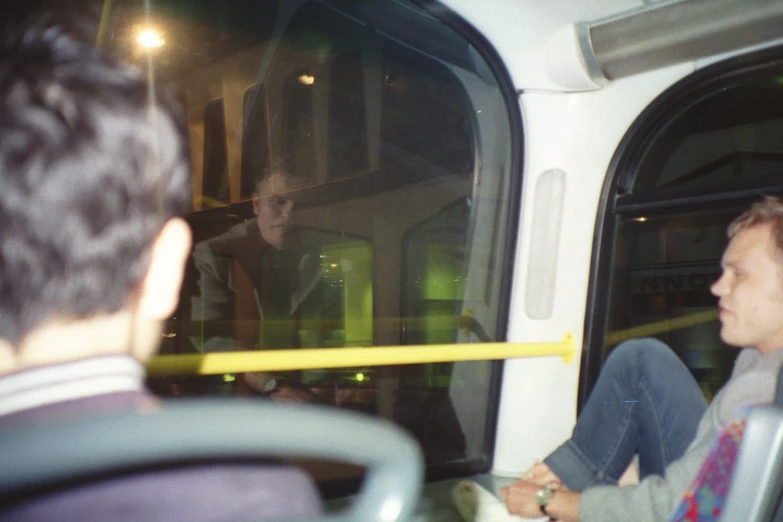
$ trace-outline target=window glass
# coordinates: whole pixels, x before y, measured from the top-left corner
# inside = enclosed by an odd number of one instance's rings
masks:
[[[457,342],[457,331],[454,327],[454,317],[461,313],[461,300],[465,293],[464,266],[467,231],[464,226],[469,214],[468,202],[463,200],[451,205],[425,222],[413,227],[404,243],[406,267],[403,284],[403,318],[413,318],[405,328],[405,344],[437,344]]]
[[[220,186],[221,205],[202,207],[187,218],[195,236],[179,307],[166,332],[166,354],[189,354],[308,348],[321,349],[454,343],[502,340],[508,282],[504,281],[512,203],[512,138],[507,100],[489,65],[462,36],[413,3],[280,0],[260,11],[255,0],[224,2],[153,2],[152,17],[167,43],[154,51],[137,51],[125,20],[139,21],[139,1],[115,0],[117,36],[112,45],[142,66],[156,66],[156,82],[180,89],[186,102],[191,146],[197,159],[194,176],[206,182],[194,185],[196,201],[213,193],[205,179],[212,178],[211,119],[222,121],[225,146],[221,153],[225,184]],[[423,444],[431,477],[488,469],[501,362],[476,362],[214,375],[159,376],[149,381],[157,392],[170,395],[235,395],[270,401],[284,389],[300,400],[349,408],[388,418],[406,427]]]
[[[783,169],[783,143],[777,138],[783,130],[783,77],[778,73],[747,79],[742,83],[706,93],[691,103],[667,124],[643,156],[633,187],[634,193],[668,190],[719,191],[768,186]]]
[[[315,172],[315,156],[313,92],[314,77],[310,68],[302,68],[289,74],[283,82],[282,113],[285,119],[283,124],[284,142],[284,163],[286,172],[295,175],[313,176]]]
[[[626,163],[626,181],[620,181],[622,195],[617,198],[612,219],[615,223],[614,245],[611,260],[611,284],[602,360],[619,342],[633,337],[654,336],[666,342],[688,366],[709,400],[728,378],[738,350],[724,344],[720,339],[715,298],[709,289],[720,275],[720,260],[727,243],[727,225],[762,193],[779,194],[783,179],[783,146],[779,138],[783,125],[783,67],[737,71],[717,77],[709,77],[685,95],[673,96],[660,104],[656,122],[640,128],[638,136],[648,136],[639,148],[631,148]]]
[[[203,203],[206,207],[219,206],[229,200],[228,161],[226,143],[225,112],[223,100],[219,99],[209,103],[205,109],[204,122],[204,155],[203,166],[204,170],[203,183]]]
[[[449,72],[395,42],[385,42],[384,49],[382,109],[382,121],[381,132],[384,146],[382,160],[390,163],[390,168],[401,168],[410,162],[410,158],[425,160],[449,173],[466,174],[471,172],[474,158],[471,114],[463,109],[469,102],[460,83],[456,82]]]
[[[699,382],[707,397],[711,397],[729,376],[736,350],[727,346],[720,340],[715,298],[708,290],[720,275],[720,259],[726,244],[726,227],[740,209],[718,212],[704,212],[652,217],[642,221],[638,218],[622,220],[618,228],[612,278],[607,347],[612,347],[623,340],[643,336],[656,337],[668,344],[685,362]]]
[[[255,191],[255,180],[263,175],[264,169],[268,167],[270,160],[270,150],[271,144],[268,129],[269,122],[267,117],[266,102],[263,91],[260,86],[253,86],[246,91],[243,97],[243,118],[244,122],[241,156],[241,199],[246,199],[251,197]]]
[[[336,57],[332,63],[329,76],[330,85],[329,90],[329,162],[328,174],[330,178],[337,178],[368,171],[368,154],[366,106],[363,76],[364,72],[360,50],[356,49]]]

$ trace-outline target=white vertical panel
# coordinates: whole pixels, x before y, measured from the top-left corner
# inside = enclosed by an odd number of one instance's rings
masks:
[[[548,319],[552,314],[555,294],[556,272],[558,261],[558,245],[559,245],[566,184],[566,173],[559,169],[551,169],[542,173],[536,181],[531,239],[529,248],[527,282],[525,295],[526,313],[531,319]]]

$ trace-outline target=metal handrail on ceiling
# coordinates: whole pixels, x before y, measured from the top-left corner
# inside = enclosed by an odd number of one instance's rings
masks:
[[[599,83],[681,63],[783,39],[783,2],[776,0],[679,0],[635,10],[606,19],[578,24],[576,29],[583,57],[593,79]]]

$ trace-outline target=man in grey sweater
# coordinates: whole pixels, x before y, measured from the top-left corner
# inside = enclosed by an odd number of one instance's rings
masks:
[[[783,362],[783,200],[767,197],[734,220],[727,231],[730,241],[722,259],[722,275],[710,289],[718,299],[722,341],[733,346],[744,347],[737,358],[730,378],[708,407],[693,377],[667,346],[653,339],[642,339],[624,343],[616,348],[608,359],[592,393],[576,424],[572,437],[518,481],[500,492],[510,513],[526,517],[548,517],[566,522],[665,521],[671,516],[703,462],[714,439],[740,406],[772,402],[778,370]],[[617,487],[619,477],[638,452],[641,481],[637,486]]]

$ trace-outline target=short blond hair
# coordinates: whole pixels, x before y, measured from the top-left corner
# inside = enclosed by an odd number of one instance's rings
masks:
[[[770,224],[772,236],[775,245],[780,253],[783,253],[783,199],[776,196],[765,196],[761,201],[754,203],[751,207],[736,218],[728,225],[728,239],[732,238],[741,232],[757,225]]]

